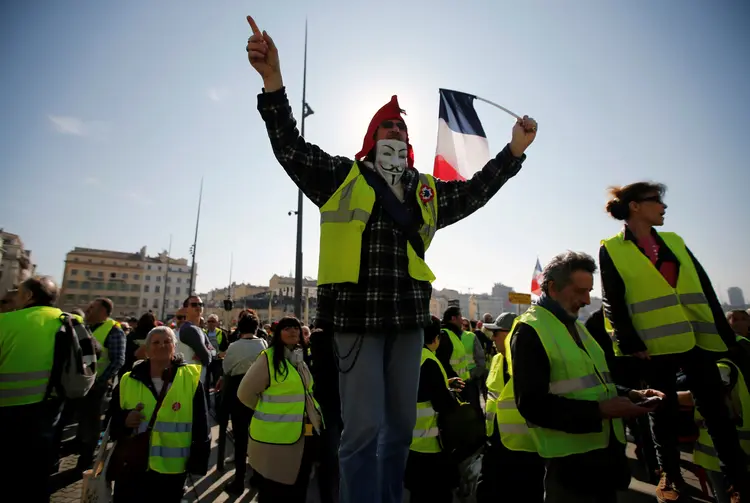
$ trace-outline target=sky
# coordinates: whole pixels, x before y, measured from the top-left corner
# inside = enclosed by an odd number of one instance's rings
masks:
[[[534,265],[570,248],[597,256],[600,240],[617,233],[621,226],[604,212],[608,186],[648,179],[668,185],[666,229],[680,233],[708,272],[724,301],[729,286],[741,286],[750,299],[749,168],[746,151],[750,129],[750,6],[745,2],[630,1],[408,1],[280,0],[272,2],[127,1],[129,2],[2,2],[0,14],[0,227],[21,236],[40,272],[61,279],[65,254],[76,246],[135,252],[145,245],[151,255],[167,249],[172,235],[172,257],[188,257],[193,238],[200,180],[205,179],[197,252],[199,292],[228,284],[233,255],[232,280],[267,285],[271,275],[294,272],[296,219],[287,212],[296,209],[297,190],[274,158],[256,103],[263,82],[247,61],[248,13],[273,37],[279,51],[284,80],[296,116],[301,117],[305,18],[309,25],[307,99],[315,114],[306,119],[306,139],[332,154],[354,157],[372,115],[396,93],[405,111],[418,170],[431,173],[436,144],[439,87],[477,95],[539,120],[539,132],[522,170],[480,211],[437,234],[426,257],[437,278],[435,287],[485,293],[498,281],[528,293]],[[485,104],[475,104],[494,153],[510,140],[513,118]],[[318,208],[304,201],[304,275],[316,276],[319,233]]]

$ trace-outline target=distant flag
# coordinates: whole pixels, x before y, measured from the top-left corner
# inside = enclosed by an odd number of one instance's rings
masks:
[[[440,89],[440,97],[438,131],[437,146],[433,173],[435,177],[448,181],[469,179],[473,174],[482,169],[490,159],[488,141],[480,120],[474,108],[474,100],[480,100],[504,111],[514,117],[520,117],[504,107],[480,97],[457,91]]]
[[[435,177],[445,180],[465,180],[484,167],[490,158],[488,141],[482,125],[476,112],[473,103],[476,97],[462,92],[440,89],[440,99],[437,146],[433,173]]]
[[[532,279],[531,284],[531,293],[537,297],[541,296],[542,292],[541,286],[542,282],[542,268],[538,257],[537,260]]]

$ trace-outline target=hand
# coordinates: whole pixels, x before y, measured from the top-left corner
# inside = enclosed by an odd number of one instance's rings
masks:
[[[633,403],[629,398],[623,397],[615,397],[598,403],[601,417],[606,419],[615,418],[630,418],[645,415],[653,409],[646,407],[641,407]]]
[[[647,389],[643,390],[631,390],[628,396],[632,402],[637,403],[651,397],[658,397],[663,400],[665,397],[664,393],[660,391],[652,389]]]
[[[134,410],[130,411],[127,416],[125,422],[125,426],[129,428],[137,428],[140,426],[141,422],[145,420],[145,415],[141,412],[145,406],[141,403],[139,403]]]
[[[219,352],[217,355],[218,358],[223,359],[225,357],[226,353],[227,352]]]
[[[264,82],[264,88],[266,92],[272,92],[280,89],[283,85],[279,62],[278,51],[271,37],[265,31],[261,32],[254,20],[251,16],[247,16],[247,20],[253,32],[251,36],[248,40],[246,49],[248,54],[248,59],[251,65],[261,76]]]
[[[518,119],[512,131],[512,138],[510,144],[511,151],[515,157],[520,157],[535,139],[537,131],[537,124],[535,120],[525,115],[522,119]]]
[[[215,385],[215,391],[220,392],[223,386],[223,376],[219,378]]]
[[[463,389],[465,385],[464,381],[460,378],[459,377],[456,377],[448,379],[448,383],[450,388],[458,390],[462,390]]]
[[[648,351],[641,351],[639,352],[633,353],[633,356],[642,360],[649,360],[651,359]]]

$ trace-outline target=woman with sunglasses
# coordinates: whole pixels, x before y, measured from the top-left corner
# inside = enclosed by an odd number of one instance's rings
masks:
[[[722,397],[722,382],[715,360],[736,343],[706,272],[687,247],[680,236],[671,232],[657,232],[655,228],[663,225],[667,206],[663,200],[666,189],[664,185],[645,182],[610,189],[611,199],[605,208],[612,217],[626,223],[618,234],[602,241],[600,261],[604,308],[617,356],[634,356],[637,368],[631,371],[665,394],[664,402],[653,414],[651,428],[661,472],[656,494],[659,501],[675,501],[679,499],[681,478],[677,437],[678,410],[676,376],[679,369],[683,371],[700,413],[705,419],[720,459],[726,467],[727,475],[736,492],[747,490],[737,484],[747,484],[750,479],[746,476],[744,454],[740,447],[736,430]]]
[[[248,458],[254,473],[254,485],[258,487],[258,503],[274,503],[278,502],[305,503],[312,464],[316,459],[316,453],[322,426],[322,418],[319,405],[313,396],[313,378],[305,362],[300,344],[301,324],[298,319],[290,316],[281,319],[276,326],[269,347],[261,353],[242,379],[237,394],[240,401],[254,411],[249,430]]]

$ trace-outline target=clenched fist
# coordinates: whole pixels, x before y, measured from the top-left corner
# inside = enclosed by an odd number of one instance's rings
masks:
[[[261,32],[251,15],[246,17],[252,31],[252,35],[248,40],[246,49],[251,66],[261,75],[264,83],[264,90],[267,92],[272,92],[280,89],[283,85],[279,62],[278,51],[271,37],[265,31]]]
[[[536,136],[538,126],[535,120],[525,115],[522,119],[518,119],[512,130],[512,139],[510,143],[510,149],[514,156],[520,157],[534,140]]]

